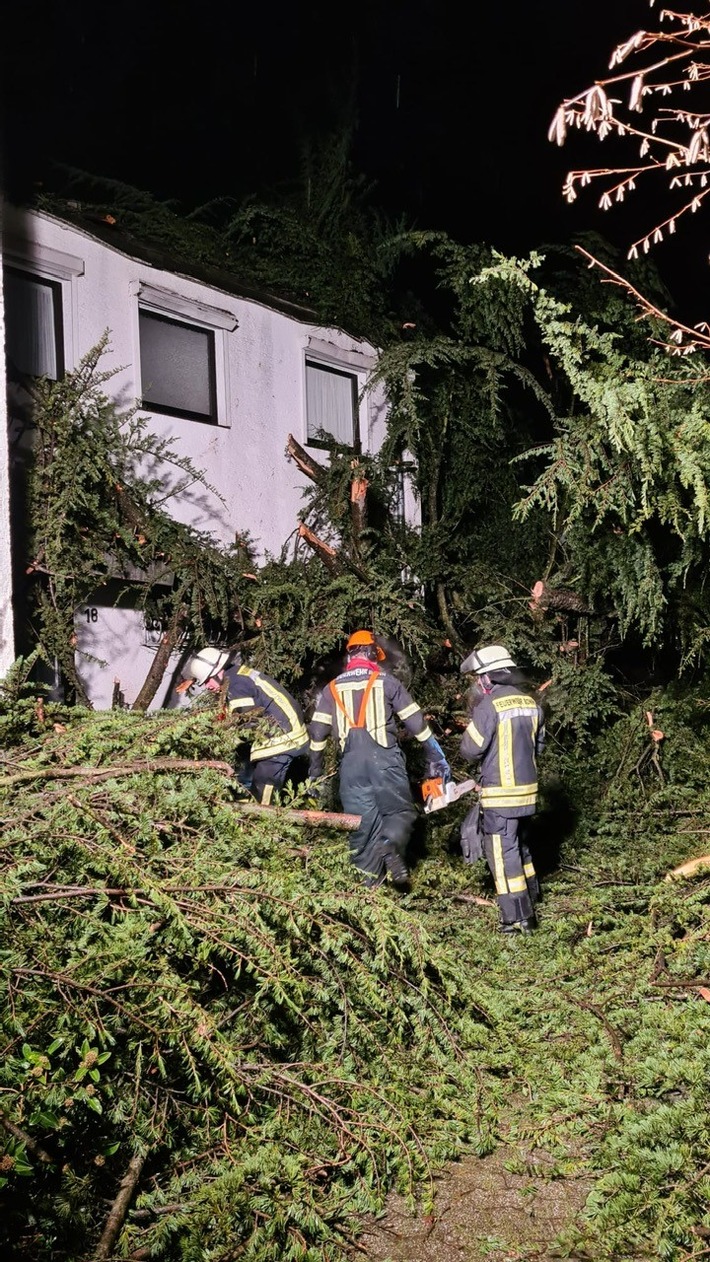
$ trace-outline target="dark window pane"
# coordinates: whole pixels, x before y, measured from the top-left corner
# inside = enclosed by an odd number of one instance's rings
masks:
[[[61,324],[61,296],[58,284],[42,280],[28,273],[7,268],[4,274],[4,289],[7,357],[10,370],[33,376],[45,376],[57,380],[62,370],[60,331]]]
[[[145,406],[164,412],[216,421],[214,377],[214,341],[212,332],[142,311],[139,315],[142,401]]]

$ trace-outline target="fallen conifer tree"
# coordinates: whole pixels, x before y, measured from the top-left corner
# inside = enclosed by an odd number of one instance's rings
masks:
[[[335,1259],[353,1235],[357,1214],[380,1207],[393,1185],[410,1192],[428,1178],[431,1165],[471,1141],[482,1150],[490,1143],[484,1080],[466,1050],[491,1037],[486,1014],[475,1003],[467,973],[386,890],[367,893],[354,881],[342,835],[325,827],[305,838],[290,806],[282,812],[240,811],[228,773],[230,733],[210,712],[72,714],[50,706],[25,712],[25,740],[6,752],[0,783],[2,914],[3,920],[0,1123],[6,1140],[0,1166],[4,1246],[18,1260],[86,1258]]]

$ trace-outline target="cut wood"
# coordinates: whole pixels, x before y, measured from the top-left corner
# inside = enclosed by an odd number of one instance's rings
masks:
[[[481,896],[465,893],[456,893],[451,896],[454,901],[459,902],[470,903],[479,906],[488,906],[493,907],[497,905],[494,900]]]
[[[235,802],[234,806],[240,813],[269,815],[274,816],[305,827],[328,827],[343,831],[355,831],[360,825],[361,817],[357,815],[306,809],[284,808],[277,806],[264,806],[254,802]]]
[[[675,879],[681,879],[695,874],[702,868],[706,868],[710,870],[710,854],[707,854],[687,860],[668,872],[664,878],[666,882],[670,882]]]
[[[544,581],[538,580],[531,590],[530,609],[534,612],[544,612],[548,610],[574,613],[582,615],[591,615],[593,611],[582,597],[576,592],[570,589],[562,588],[550,588]]]

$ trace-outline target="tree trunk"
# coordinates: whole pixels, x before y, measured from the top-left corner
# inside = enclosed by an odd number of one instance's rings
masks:
[[[138,695],[131,708],[134,711],[145,712],[153,699],[162,681],[171,655],[180,637],[185,622],[187,618],[187,607],[179,604],[174,613],[169,627],[163,634],[153,661]]]
[[[532,598],[529,606],[533,613],[540,613],[548,610],[573,613],[583,615],[591,615],[593,611],[579,594],[571,589],[561,588],[551,588],[541,580],[535,583],[531,591]]]
[[[429,524],[435,528],[439,523],[439,488],[443,455],[441,442],[434,450],[429,466],[429,483],[427,491],[427,500]],[[454,645],[460,643],[460,638],[454,626],[448,606],[445,581],[441,578],[435,582],[435,595],[440,618],[449,638]],[[442,443],[448,427],[448,414],[444,419],[442,430]]]
[[[369,484],[367,479],[361,474],[359,462],[355,459],[352,463],[353,474],[350,491],[351,518],[353,550],[358,556],[362,533],[367,524],[367,492]]]
[[[440,618],[449,638],[454,645],[460,643],[460,639],[452,621],[448,607],[445,583],[441,580],[436,581],[436,600]]]

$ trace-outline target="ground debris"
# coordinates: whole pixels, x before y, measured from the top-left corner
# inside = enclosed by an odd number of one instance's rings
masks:
[[[553,1245],[560,1232],[569,1227],[582,1211],[593,1181],[590,1175],[551,1177],[556,1163],[546,1153],[513,1149],[517,1164],[523,1158],[526,1167],[524,1174],[510,1171],[511,1146],[503,1145],[486,1157],[468,1157],[449,1166],[445,1174],[435,1181],[434,1212],[409,1211],[403,1197],[391,1194],[384,1215],[365,1224],[362,1239],[369,1262],[469,1262],[484,1257],[500,1262],[521,1262],[525,1259],[547,1262],[560,1258]]]

